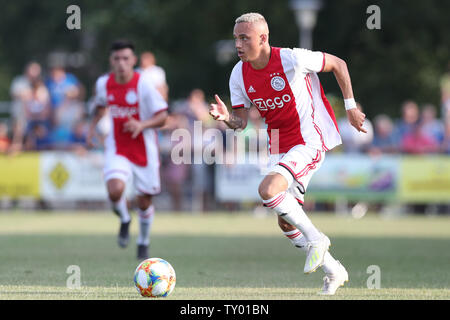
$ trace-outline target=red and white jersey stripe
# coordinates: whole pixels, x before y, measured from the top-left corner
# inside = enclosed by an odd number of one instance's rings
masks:
[[[158,153],[157,133],[155,129],[146,129],[133,140],[130,132],[123,132],[124,125],[128,120],[129,115],[139,120],[145,120],[151,118],[156,114],[167,109],[167,104],[155,88],[150,79],[134,71],[133,77],[127,84],[120,84],[116,82],[113,73],[107,74],[99,78],[96,83],[96,90],[95,105],[109,107],[109,115],[112,123],[112,127],[105,141],[105,150],[106,154],[118,154],[124,156],[133,163],[142,166],[147,166],[148,162],[148,153]]]
[[[257,108],[267,125],[271,153],[285,153],[299,143],[325,152],[342,143],[333,110],[326,97],[316,73],[322,71],[325,63],[325,54],[304,49],[293,49],[272,47],[270,61],[264,69],[254,69],[250,63],[241,61],[236,64],[230,76],[230,89],[232,108],[250,108],[252,104]]]

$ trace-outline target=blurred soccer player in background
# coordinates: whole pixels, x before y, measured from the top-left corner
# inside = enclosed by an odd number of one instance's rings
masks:
[[[166,79],[166,74],[163,68],[157,65],[156,64],[156,59],[153,53],[149,51],[145,51],[140,56],[140,66],[139,71],[145,74],[152,80],[154,85],[166,101],[168,101],[168,97],[169,89]]]
[[[331,295],[348,280],[348,273],[339,261],[335,260],[328,251],[330,244],[329,238],[316,228],[303,210],[304,195],[311,177],[320,167],[325,157],[325,152],[340,144],[341,140],[333,110],[325,96],[317,72],[333,72],[340,87],[344,98],[348,120],[357,131],[365,132],[363,125],[365,116],[356,106],[346,62],[328,53],[310,51],[305,49],[276,48],[269,45],[269,29],[265,18],[257,13],[247,13],[236,19],[234,29],[235,46],[240,60],[233,69],[229,81],[232,107],[231,115],[219,97],[215,95],[216,103],[210,105],[210,114],[214,119],[223,121],[232,129],[243,129],[247,126],[249,108],[253,105],[264,119],[268,127],[271,170],[263,179],[258,190],[265,206],[274,209],[278,216],[278,223],[283,232],[296,247],[306,252],[305,273],[311,273],[321,266],[326,274],[321,294]]]
[[[154,216],[154,207],[152,203],[152,197],[160,192],[159,154],[156,129],[164,124],[167,117],[167,103],[154,86],[151,80],[144,75],[134,71],[137,60],[132,43],[126,40],[118,40],[111,45],[110,56],[111,73],[101,76],[96,83],[96,90],[94,118],[91,124],[88,139],[92,139],[96,125],[103,116],[108,108],[112,127],[105,141],[105,164],[103,172],[109,198],[112,204],[113,210],[120,218],[120,228],[118,238],[119,247],[127,247],[129,240],[129,226],[131,219],[128,209],[125,191],[128,180],[132,177],[137,197],[138,214],[140,226],[137,242],[137,258],[141,260],[149,256],[150,231]]]

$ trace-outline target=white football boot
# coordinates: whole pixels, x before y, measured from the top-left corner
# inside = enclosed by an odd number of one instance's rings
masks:
[[[326,275],[323,279],[324,280],[324,284],[321,292],[318,293],[321,295],[334,295],[338,288],[342,286],[347,282],[349,281],[348,273],[345,268],[339,261],[337,261],[339,265],[339,271],[335,274]]]
[[[319,267],[323,265],[324,258],[325,254],[328,250],[330,245],[330,241],[328,237],[322,234],[322,238],[316,241],[311,241],[307,243],[308,248],[307,252],[307,256],[304,268],[304,273],[308,274],[314,272]]]

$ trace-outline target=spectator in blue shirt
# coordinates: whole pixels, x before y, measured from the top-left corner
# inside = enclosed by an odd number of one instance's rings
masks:
[[[402,116],[401,120],[397,121],[394,132],[394,137],[396,145],[400,146],[403,140],[406,135],[412,132],[415,126],[419,120],[419,109],[417,103],[411,100],[408,100],[403,103],[402,108]]]
[[[63,67],[59,65],[53,65],[50,70],[50,74],[45,83],[49,91],[52,108],[56,109],[64,103],[66,99],[79,99],[81,92],[80,83],[76,77],[72,73],[67,73]]]
[[[85,111],[84,109],[84,105],[81,101],[82,86],[76,77],[72,74],[65,71],[63,64],[58,61],[51,61],[50,71],[49,76],[46,81],[46,85],[49,91],[52,110],[52,125],[50,135],[54,147],[58,149],[65,149],[70,143],[72,126],[83,117]]]
[[[374,134],[374,138],[370,149],[370,153],[374,154],[387,153],[393,153],[399,151],[399,148],[397,144],[393,135],[393,123],[391,119],[386,115],[382,114],[375,117],[374,122],[374,128],[375,126]]]
[[[444,124],[441,120],[437,118],[437,114],[436,107],[431,104],[425,104],[422,109],[421,118],[422,128],[423,134],[427,135],[441,145],[444,139]]]

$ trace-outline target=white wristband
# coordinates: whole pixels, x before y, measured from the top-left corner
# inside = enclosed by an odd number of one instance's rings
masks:
[[[345,107],[346,110],[349,110],[357,107],[354,98],[350,98],[348,99],[344,99]]]

